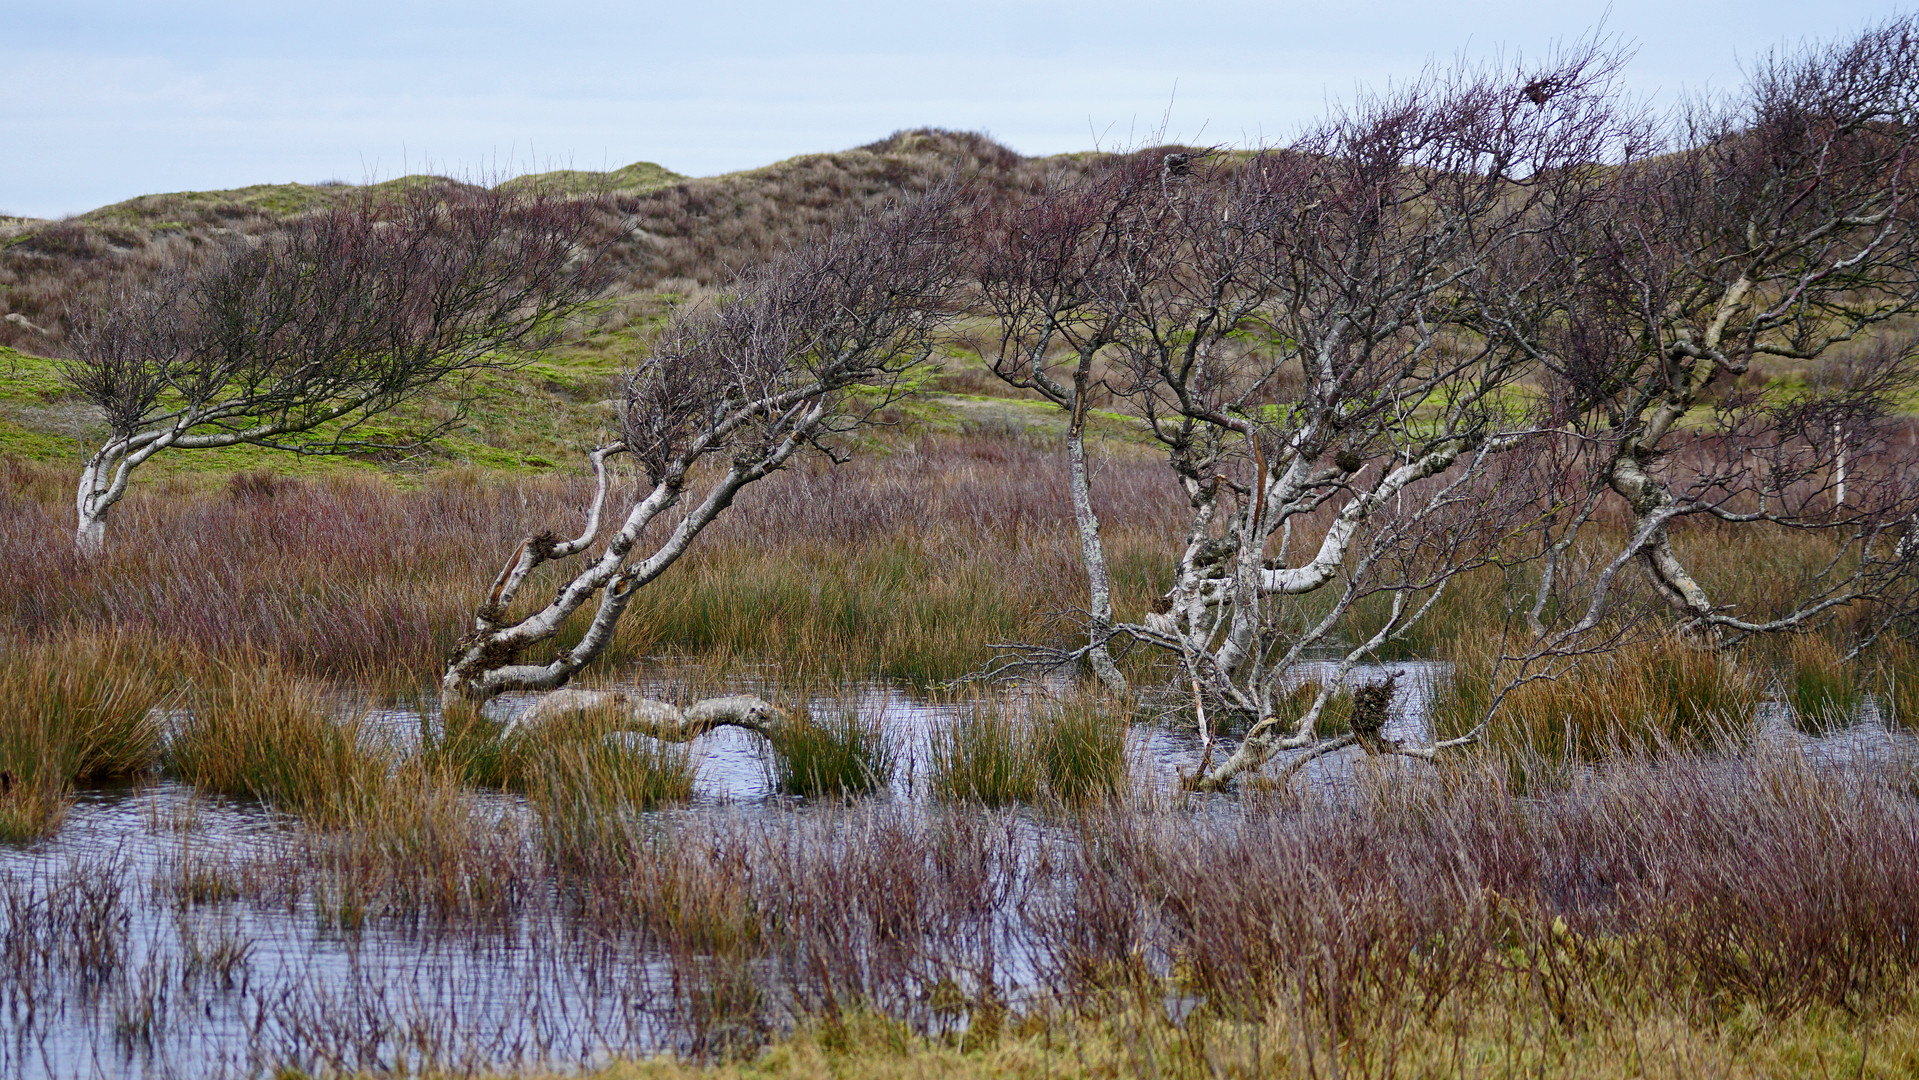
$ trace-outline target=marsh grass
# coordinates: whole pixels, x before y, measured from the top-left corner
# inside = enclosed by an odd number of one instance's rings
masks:
[[[1124,791],[1129,773],[1125,707],[1087,694],[1019,710],[1003,702],[976,700],[932,740],[931,782],[936,796],[952,802],[973,802],[988,806],[1048,802],[1077,806],[1113,798]]]
[[[864,715],[849,705],[827,711],[823,717],[795,710],[795,722],[767,745],[764,759],[770,785],[782,794],[810,797],[849,797],[884,790],[890,783],[901,757],[897,738],[880,717]]]
[[[257,798],[275,808],[324,826],[341,826],[392,793],[388,780],[396,760],[392,749],[376,743],[363,710],[346,714],[326,687],[291,674],[268,660],[249,664],[210,664],[187,699],[186,710],[166,748],[167,770],[203,792]]]
[[[165,729],[155,710],[168,701],[173,687],[169,669],[177,662],[177,651],[143,636],[114,632],[99,633],[67,632],[36,640],[0,642],[0,772],[9,773],[22,788],[39,791],[136,776],[151,770],[158,761]]]
[[[529,899],[547,884],[533,859],[525,831],[516,820],[484,811],[454,773],[414,757],[399,764],[389,778],[388,797],[358,806],[345,829],[307,835],[305,849],[296,853],[315,910],[335,924],[351,928],[375,921],[415,926],[423,919],[439,925],[454,920],[495,927],[524,912]]]
[[[1319,738],[1331,738],[1350,732],[1353,699],[1350,692],[1341,688],[1330,696],[1314,726],[1314,735]],[[1318,681],[1307,679],[1294,686],[1277,704],[1277,714],[1290,729],[1290,722],[1304,715],[1316,699],[1322,687]]]
[[[432,683],[500,566],[529,532],[576,525],[591,494],[582,475],[507,478],[464,468],[433,473],[414,491],[365,476],[261,479],[174,474],[143,483],[115,510],[114,541],[98,560],[71,556],[71,471],[7,460],[7,497],[0,498],[0,620],[28,634],[138,627],[160,641],[215,658],[264,653],[300,675],[345,680],[384,694]],[[843,467],[804,462],[754,491],[708,529],[685,558],[636,597],[603,661],[610,664],[668,652],[709,661],[803,658],[807,671],[860,679],[882,674],[925,686],[968,673],[993,655],[991,643],[1021,639],[1059,644],[1080,631],[1053,616],[1085,606],[1085,577],[1076,557],[1070,499],[1046,437],[1022,430],[996,429],[892,437]],[[1143,610],[1165,587],[1167,514],[1156,461],[1116,444],[1099,493],[1122,609]],[[555,566],[527,586],[530,597],[558,584]]]
[[[530,783],[527,756],[519,751],[523,743],[509,744],[505,735],[505,722],[486,715],[483,711],[455,703],[440,708],[427,701],[415,699],[411,707],[418,719],[419,743],[418,758],[424,763],[457,778],[461,784],[480,789],[525,792]]]
[[[1804,729],[1817,732],[1846,726],[1856,718],[1866,698],[1868,679],[1858,663],[1846,661],[1840,650],[1828,637],[1818,634],[1806,634],[1793,638],[1788,651],[1788,665],[1784,678],[1785,703],[1792,709],[1796,722]]]
[[[15,780],[10,774],[0,774],[0,842],[25,843],[44,839],[57,833],[63,824],[72,801],[64,786],[50,779],[23,781]]]
[[[1624,751],[1654,753],[1724,748],[1747,733],[1762,693],[1756,679],[1733,656],[1700,649],[1670,634],[1623,646],[1613,654],[1587,657],[1551,678],[1532,681],[1511,690],[1487,729],[1486,745],[1497,753],[1543,763],[1597,761]],[[1497,640],[1468,639],[1447,650],[1454,671],[1434,697],[1433,728],[1443,738],[1468,731],[1493,701]],[[1509,667],[1497,677],[1511,677]]]
[[[610,729],[587,729],[571,735],[557,734],[545,740],[540,747],[523,750],[531,760],[529,796],[535,807],[547,818],[610,809],[643,810],[692,798],[696,769],[691,747],[639,736],[613,733]]]
[[[1033,745],[1047,798],[1066,805],[1082,806],[1119,797],[1126,789],[1130,773],[1127,742],[1128,712],[1124,704],[1083,692],[1035,711],[1027,721],[1034,728]]]
[[[1011,709],[996,702],[974,700],[949,726],[935,732],[931,740],[931,785],[936,796],[951,802],[969,801],[991,806],[1034,801],[1041,791],[1042,769],[1033,727]]]
[[[1229,799],[1202,812],[1108,801],[1033,827],[1032,814],[863,801],[765,817],[721,806],[647,817],[596,804],[593,830],[561,834],[469,792],[453,773],[402,763],[395,785],[414,797],[373,808],[350,829],[292,831],[286,842],[241,858],[199,849],[172,868],[165,895],[212,920],[197,927],[204,992],[249,994],[244,1007],[277,1026],[304,1000],[302,1053],[322,1045],[348,1075],[386,1065],[384,1031],[426,1032],[438,1061],[474,1061],[498,1030],[460,1026],[442,1003],[372,980],[351,1012],[329,993],[305,999],[258,967],[232,991],[219,988],[222,904],[309,911],[322,933],[384,929],[383,948],[410,942],[463,954],[509,947],[540,971],[567,969],[566,993],[600,985],[612,1004],[538,998],[532,983],[501,988],[508,1002],[630,1055],[659,1045],[610,1020],[644,1002],[681,1055],[708,1062],[753,1057],[752,1075],[945,1075],[991,1061],[990,1075],[1278,1075],[1457,1075],[1494,1061],[1549,1066],[1548,1075],[1592,1075],[1639,1038],[1656,1050],[1678,1045],[1739,1075],[1804,1075],[1788,1055],[1843,1044],[1888,1077],[1919,1060],[1919,862],[1907,761],[1829,770],[1796,754],[1749,749],[1736,756],[1623,751],[1549,790],[1519,791],[1496,760],[1466,756],[1360,777],[1362,794],[1306,790],[1287,803]],[[0,946],[0,1005],[68,978],[113,1000],[143,1003],[150,968],[130,961],[122,886],[128,867],[0,877],[0,908],[18,920]],[[157,982],[180,1016],[199,1006],[181,965]],[[634,1075],[665,1075],[678,1066],[661,1061],[618,1067]]]
[[[1903,640],[1895,640],[1889,644],[1877,661],[1874,677],[1874,686],[1879,695],[1886,722],[1910,729],[1919,728],[1919,650]]]
[[[525,794],[545,813],[561,813],[586,807],[643,809],[690,799],[697,768],[690,745],[673,744],[622,731],[622,717],[614,710],[579,713],[552,724],[507,733],[505,723],[476,710],[455,706],[443,709],[437,722],[422,710],[420,760],[474,788]]]

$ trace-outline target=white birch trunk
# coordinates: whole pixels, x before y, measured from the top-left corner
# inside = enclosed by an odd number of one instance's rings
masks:
[[[1094,674],[1107,689],[1118,694],[1127,693],[1127,682],[1112,659],[1105,642],[1113,623],[1110,576],[1104,554],[1099,521],[1091,501],[1090,486],[1084,447],[1084,405],[1077,409],[1068,431],[1067,444],[1070,467],[1070,489],[1089,586],[1089,609],[1092,625],[1088,658]]]

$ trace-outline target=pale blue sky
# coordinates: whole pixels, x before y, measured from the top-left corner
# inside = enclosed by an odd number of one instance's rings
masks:
[[[1779,44],[1846,35],[1901,10],[1887,3],[1645,0],[1550,3],[1462,0],[1453,3],[1203,2],[1180,5],[1119,0],[953,4],[695,2],[367,0],[280,6],[217,0],[0,2],[0,213],[59,216],[149,192],[232,187],[261,182],[383,179],[423,169],[474,177],[559,167],[599,169],[650,159],[682,173],[706,175],[871,141],[899,128],[928,125],[985,131],[1023,153],[1048,153],[1132,142],[1155,130],[1172,102],[1167,138],[1233,144],[1280,140],[1359,84],[1412,76],[1428,61],[1517,49],[1533,54],[1599,23],[1640,48],[1626,76],[1634,90],[1670,99],[1678,90],[1738,85],[1739,63]]]

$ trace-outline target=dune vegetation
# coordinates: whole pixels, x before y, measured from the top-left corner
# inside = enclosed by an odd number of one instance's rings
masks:
[[[651,163],[478,185],[435,177],[145,196],[58,223],[0,219],[0,840],[0,1073],[103,1074],[317,1076],[1912,1076],[1919,1053],[1919,253],[1906,159],[1919,149],[1919,26],[1910,18],[1756,67],[1746,113],[1658,120],[1617,97],[1618,57],[1585,43],[1538,72],[1464,71],[1367,103],[1282,149],[1174,147],[1029,159],[974,134],[925,129],[723,177],[685,178]],[[293,451],[268,434],[154,459],[116,502],[110,543],[74,543],[80,464],[111,429],[321,365],[300,349],[190,388],[161,335],[111,337],[81,316],[127,296],[224,297],[245,324],[245,284],[212,273],[244,248],[267,264],[329,220],[412,237],[375,205],[444,225],[459,207],[565,208],[546,262],[590,285],[419,379],[369,383],[365,416],[325,415]],[[413,300],[346,326],[432,347]]]

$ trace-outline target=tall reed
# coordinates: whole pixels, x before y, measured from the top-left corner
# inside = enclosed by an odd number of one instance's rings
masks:
[[[367,724],[365,711],[346,711],[325,687],[294,675],[270,661],[211,666],[185,701],[187,710],[166,749],[168,771],[204,792],[257,798],[278,809],[326,825],[341,825],[395,792],[387,782],[395,761],[392,749],[377,742]]]
[[[883,789],[889,786],[900,756],[896,738],[880,717],[861,714],[855,707],[844,706],[817,717],[810,712],[796,711],[796,722],[771,741],[765,758],[771,786],[784,794],[811,797],[860,795]]]
[[[20,636],[0,643],[0,769],[26,790],[131,777],[152,769],[158,760],[165,729],[155,710],[170,699],[179,652],[145,635],[110,630],[97,633],[70,629],[40,637]]]

